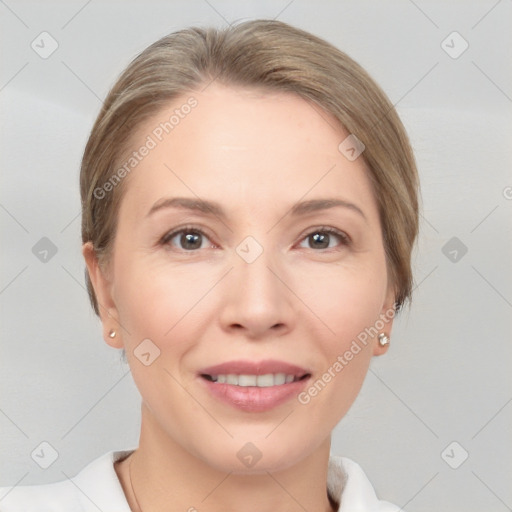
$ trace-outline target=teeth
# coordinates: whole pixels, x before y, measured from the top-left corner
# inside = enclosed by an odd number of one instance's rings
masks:
[[[226,383],[229,384],[234,385],[238,385],[238,376],[233,374],[228,374],[226,377]]]
[[[264,374],[266,375],[261,375],[257,377],[257,386],[260,387],[269,387],[274,385],[274,375],[272,374]]]
[[[294,376],[296,375],[288,375],[284,373],[277,373],[275,374],[256,375],[244,374],[239,375],[233,374],[213,375],[209,377],[213,382],[222,383],[244,387],[270,387],[292,382],[299,379]]]
[[[238,385],[243,387],[250,386],[256,386],[257,380],[257,376],[255,375],[239,375],[238,378]]]
[[[278,373],[274,375],[274,385],[280,385],[285,384],[286,380],[286,374],[282,373]]]

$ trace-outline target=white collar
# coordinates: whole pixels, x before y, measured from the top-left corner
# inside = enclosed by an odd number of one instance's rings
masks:
[[[329,462],[327,485],[329,494],[337,503],[341,503],[338,512],[399,512],[400,508],[378,499],[372,486],[361,467],[355,462],[348,458],[331,455]],[[134,449],[126,450],[109,452],[90,463],[72,480],[84,495],[83,504],[85,511],[101,509],[102,510],[112,510],[112,503],[119,504],[115,512],[131,512],[114,468],[114,463],[128,456]],[[94,506],[86,496],[93,496]]]

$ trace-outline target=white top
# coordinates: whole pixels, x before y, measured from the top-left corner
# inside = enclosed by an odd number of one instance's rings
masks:
[[[127,457],[134,450],[109,452],[90,463],[76,476],[68,480],[50,484],[29,486],[19,486],[12,488],[0,488],[0,512],[131,512],[114,468],[114,462]],[[360,466],[349,458],[330,455],[327,486],[330,495],[337,503],[341,503],[338,512],[404,512],[399,507],[377,499],[373,488]]]

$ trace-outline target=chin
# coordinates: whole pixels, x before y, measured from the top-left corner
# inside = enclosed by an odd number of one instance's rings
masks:
[[[268,429],[264,434],[256,435],[244,435],[236,436],[228,441],[215,443],[209,447],[201,447],[202,459],[210,466],[222,472],[243,475],[253,475],[279,472],[287,469],[297,464],[309,456],[318,448],[322,441],[309,438],[289,436],[284,429],[280,434],[274,433],[268,437]]]

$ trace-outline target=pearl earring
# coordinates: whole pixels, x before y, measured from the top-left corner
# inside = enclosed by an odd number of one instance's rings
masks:
[[[111,329],[109,333],[109,337],[111,338],[115,338],[116,334],[116,331],[113,329]]]
[[[390,338],[384,333],[380,333],[378,337],[378,341],[380,346],[383,347],[390,344]]]

